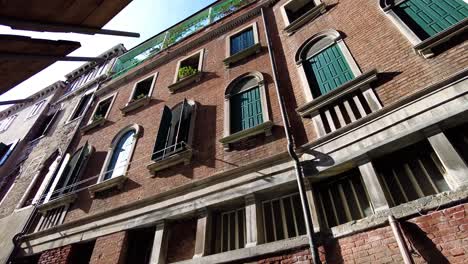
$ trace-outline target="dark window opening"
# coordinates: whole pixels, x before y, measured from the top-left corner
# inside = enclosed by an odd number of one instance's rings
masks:
[[[72,246],[71,255],[69,261],[66,263],[73,264],[85,264],[90,263],[95,244],[95,240],[92,241],[84,243],[75,244]],[[140,262],[136,262],[134,263],[138,263]]]
[[[39,123],[39,125],[35,131],[34,136],[33,134],[32,140],[38,139],[39,138],[47,134],[47,133],[55,123],[56,120],[59,112],[58,110],[57,112],[47,115],[42,122]]]
[[[51,167],[58,157],[59,154],[57,150],[55,153],[44,162],[43,168],[39,173],[38,177],[34,185],[30,191],[29,192],[25,202],[23,206],[24,207],[31,205],[40,187],[43,183],[47,174],[50,173]]]
[[[213,214],[213,240],[216,241],[214,247],[214,252],[218,253],[223,252],[244,248],[246,243],[246,223],[245,208],[238,208],[233,210],[228,210]]]
[[[154,77],[155,76],[152,76],[136,84],[136,85],[132,98],[133,102],[135,100],[141,99],[145,97],[148,97],[151,89]]]
[[[152,160],[155,161],[164,159],[174,154],[185,150],[188,146],[189,137],[193,106],[186,101],[172,109],[172,110],[165,105],[156,141],[153,151]]]
[[[106,115],[111,105],[113,99],[112,97],[107,99],[106,99],[98,104],[95,112],[92,118],[93,121],[97,121],[102,119],[105,118]]]
[[[0,201],[2,201],[5,197],[10,189],[11,188],[20,172],[20,167],[17,167],[13,172],[9,174],[4,176],[0,176]]]
[[[127,252],[126,263],[132,264],[134,263],[149,264],[151,256],[153,244],[154,237],[156,229],[155,227],[147,227],[149,228],[144,228],[132,230],[128,231],[128,247]]]
[[[197,54],[193,56],[182,61],[181,60],[180,66],[178,70],[178,80],[191,76],[197,73],[198,73],[199,64],[200,58],[200,53],[197,53]]]
[[[295,0],[285,6],[286,13],[288,18],[289,22],[292,23],[299,18],[305,14],[316,6],[313,0]]]
[[[460,125],[449,130],[445,133],[451,143],[465,162],[467,165],[468,163],[468,123],[464,123],[466,124]]]
[[[70,120],[73,120],[78,118],[82,116],[92,96],[92,94],[87,94],[81,98],[79,103],[74,112]]]
[[[14,149],[19,141],[20,140],[16,140],[16,141],[8,145],[5,144],[0,142],[0,166],[4,165],[7,160],[12,153]]]

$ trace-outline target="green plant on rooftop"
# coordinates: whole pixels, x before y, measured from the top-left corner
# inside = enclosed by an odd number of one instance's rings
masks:
[[[130,70],[144,61],[154,56],[170,46],[175,44],[215,22],[235,12],[244,6],[256,1],[257,0],[225,0],[211,6],[197,13],[193,16],[172,27],[168,30],[161,33],[146,41],[119,57],[112,70],[114,78],[119,76]]]

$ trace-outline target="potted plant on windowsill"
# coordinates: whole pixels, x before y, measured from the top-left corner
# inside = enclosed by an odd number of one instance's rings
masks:
[[[87,125],[81,128],[82,133],[85,133],[91,130],[92,129],[104,124],[105,123],[105,119],[103,115],[101,114],[95,114],[91,119],[91,123],[87,124]]]
[[[121,108],[121,111],[125,114],[138,108],[148,104],[151,98],[146,94],[142,93],[140,93],[135,97],[130,100],[125,107]]]
[[[191,66],[184,66],[179,69],[177,75],[177,81],[174,83],[168,86],[168,90],[169,89],[171,93],[173,93],[177,90],[191,83],[200,81],[201,77],[201,73],[198,69]]]

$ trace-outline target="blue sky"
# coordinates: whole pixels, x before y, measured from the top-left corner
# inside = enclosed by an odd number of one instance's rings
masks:
[[[129,49],[189,16],[197,11],[216,1],[214,0],[134,0],[123,10],[108,23],[104,28],[118,30],[136,32],[140,33],[140,38],[129,38],[101,35],[84,35],[68,33],[67,34],[57,33],[46,33],[12,30],[8,27],[0,25],[0,34],[9,34],[29,36],[34,38],[71,40],[81,42],[82,47],[69,55],[76,56],[96,56],[117,44],[122,43]],[[0,100],[19,99],[26,97],[53,83],[58,80],[64,80],[64,75],[79,67],[84,62],[57,62],[29,79],[20,84],[8,92],[0,96]]]

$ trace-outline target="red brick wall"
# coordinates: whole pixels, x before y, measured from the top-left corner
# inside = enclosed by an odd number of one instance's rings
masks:
[[[126,260],[127,240],[127,233],[124,231],[116,233],[106,236],[97,238],[91,259],[90,264],[124,264]]]
[[[466,53],[467,42],[460,44],[455,41],[434,58],[426,59],[414,52],[411,44],[407,39],[388,18],[380,8],[377,0],[322,0],[327,6],[327,11],[301,28],[297,32],[290,36],[283,30],[285,26],[281,13],[281,6],[288,0],[282,0],[274,6],[274,14],[277,23],[269,23],[276,34],[272,34],[274,42],[275,51],[279,60],[286,64],[280,64],[280,74],[281,88],[285,90],[292,89],[296,102],[289,102],[290,110],[294,110],[297,105],[303,105],[306,101],[295,61],[295,55],[302,44],[318,32],[329,29],[334,29],[342,34],[344,41],[362,72],[364,73],[376,68],[382,74],[380,80],[373,85],[379,98],[385,107],[398,101],[403,97],[410,95],[459,71],[465,69],[468,65],[468,57]],[[312,141],[317,137],[310,119],[305,119],[305,127],[308,141]]]
[[[39,259],[38,264],[67,264],[71,255],[72,249],[72,245],[69,245],[64,247],[55,249],[49,250],[41,254],[41,255]]]
[[[129,179],[121,192],[116,192],[98,199],[90,199],[87,192],[83,192],[71,211],[67,214],[65,222],[69,222],[89,214],[93,214],[156,195],[194,181],[209,177],[216,173],[240,167],[246,163],[272,156],[286,151],[286,144],[282,127],[280,114],[272,79],[271,68],[261,17],[258,16],[248,21],[244,25],[257,23],[261,43],[264,48],[260,53],[242,61],[238,66],[225,69],[223,62],[225,55],[225,38],[237,28],[220,36],[153,70],[152,73],[159,72],[153,93],[153,100],[148,105],[123,116],[120,110],[127,102],[135,82],[144,76],[129,81],[118,89],[118,93],[108,118],[109,122],[105,125],[83,136],[77,146],[81,146],[87,141],[94,146],[96,150],[82,178],[92,177],[99,174],[103,165],[105,156],[113,137],[126,126],[136,123],[143,127],[142,137],[138,139],[128,174]],[[259,71],[263,73],[265,78],[270,117],[277,125],[273,129],[273,136],[267,137],[260,135],[249,141],[241,147],[229,152],[225,151],[219,140],[223,137],[224,103],[224,92],[229,83],[240,75],[252,71]],[[156,178],[151,178],[152,174],[145,168],[149,162],[158,131],[162,110],[165,105],[172,107],[181,102],[184,98],[191,99],[199,103],[197,113],[193,142],[194,155],[191,164],[187,166],[180,165],[157,173]],[[203,70],[205,74],[200,82],[189,86],[173,94],[170,93],[167,87],[172,84],[178,60],[187,55],[194,53],[202,48],[206,49]]]
[[[415,263],[468,263],[468,223],[468,203],[414,218],[401,223],[404,233]],[[322,262],[331,263],[403,263],[397,244],[390,227],[383,227],[334,240],[328,240],[319,249]],[[297,249],[280,255],[257,259],[257,263],[310,263],[310,251],[306,249]]]
[[[193,258],[194,254],[196,236],[197,224],[197,218],[192,218],[194,219],[190,219],[176,222],[171,224],[170,228],[168,245],[167,254],[167,262],[170,263],[179,261],[186,260]]]

